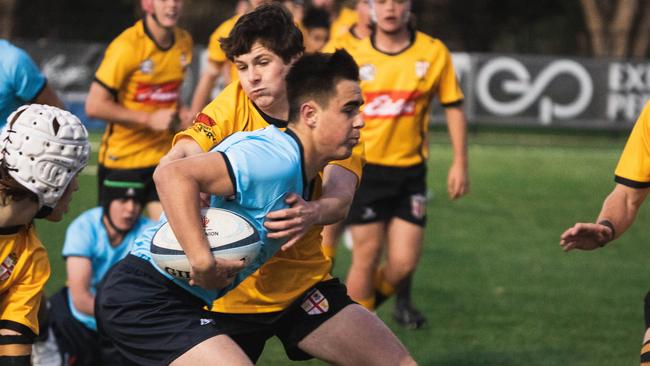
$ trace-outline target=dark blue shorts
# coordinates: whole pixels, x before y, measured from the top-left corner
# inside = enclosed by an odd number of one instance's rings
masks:
[[[206,303],[175,284],[158,272],[149,262],[132,255],[127,255],[108,272],[99,286],[95,301],[95,313],[99,334],[114,346],[122,356],[137,365],[167,365],[196,345],[210,338],[224,333],[211,316],[210,312],[204,309]]]

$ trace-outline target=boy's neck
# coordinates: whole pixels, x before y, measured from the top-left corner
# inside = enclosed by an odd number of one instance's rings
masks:
[[[153,14],[147,14],[145,18],[146,26],[151,36],[154,40],[157,45],[163,48],[167,48],[170,47],[173,41],[173,32],[171,28],[166,28],[161,26],[155,19]]]
[[[374,43],[376,48],[380,51],[387,53],[397,53],[407,48],[411,41],[411,35],[409,29],[405,26],[399,30],[393,33],[389,33],[385,32],[380,29],[377,30],[374,36]]]

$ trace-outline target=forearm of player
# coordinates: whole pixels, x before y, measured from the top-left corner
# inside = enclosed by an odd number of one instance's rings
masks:
[[[324,171],[322,195],[317,201],[319,216],[315,223],[319,225],[326,225],[338,222],[346,218],[354,196],[356,189],[358,178],[352,171],[334,164],[328,164]]]
[[[137,111],[128,109],[122,106],[115,101],[112,94],[106,88],[94,81],[89,91],[85,106],[85,111],[88,117],[100,119],[131,126],[147,126],[149,123],[150,113],[142,111]]]
[[[71,256],[66,259],[66,268],[68,275],[67,282],[69,293],[69,295],[76,310],[88,315],[94,315],[94,295],[91,291],[92,263],[90,258]]]
[[[216,81],[220,74],[222,65],[212,61],[206,63],[205,69],[202,73],[194,91],[190,109],[195,116],[198,113],[209,103],[211,92],[215,85]]]
[[[174,145],[166,155],[160,160],[159,167],[163,166],[173,161],[183,158],[191,156],[197,155],[204,152],[200,146],[196,141],[189,137],[182,137],[178,139]]]
[[[639,209],[647,196],[650,189],[639,189],[628,187],[617,183],[615,188],[605,200],[595,223],[604,224],[612,229],[612,236],[609,241],[614,240],[622,235],[634,222]]]
[[[467,125],[465,115],[463,109],[460,107],[445,107],[445,112],[449,135],[453,150],[453,160],[452,164],[459,164],[465,167],[468,165],[467,140]]]
[[[41,91],[36,97],[33,101],[33,103],[42,104],[58,107],[65,110],[65,105],[63,102],[49,85],[46,84]]]

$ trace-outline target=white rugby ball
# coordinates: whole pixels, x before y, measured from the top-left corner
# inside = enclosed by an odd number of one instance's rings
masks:
[[[201,213],[201,219],[213,256],[217,258],[232,260],[243,260],[247,266],[256,258],[261,249],[262,243],[256,229],[246,218],[232,211],[216,208],[202,208]],[[152,239],[150,251],[154,262],[163,270],[174,277],[183,280],[190,280],[190,264],[183,250],[175,236],[168,221],[157,230]]]

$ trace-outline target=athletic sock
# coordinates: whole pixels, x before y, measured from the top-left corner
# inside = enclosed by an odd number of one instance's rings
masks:
[[[335,260],[337,249],[335,246],[327,246],[323,245],[322,247],[322,251],[325,256],[333,261]]]
[[[354,300],[362,306],[370,311],[374,311],[375,309],[375,297],[373,296],[370,297],[365,299]]]
[[[410,275],[401,282],[397,288],[396,293],[396,306],[405,306],[411,304],[411,293],[412,275]]]
[[[376,271],[374,286],[375,288],[375,307],[377,307],[383,303],[387,299],[395,293],[395,287],[390,283],[386,281],[384,274],[383,268],[381,268]]]
[[[643,366],[650,366],[650,341],[649,341],[644,344],[643,345],[641,349],[640,361],[640,365]]]

